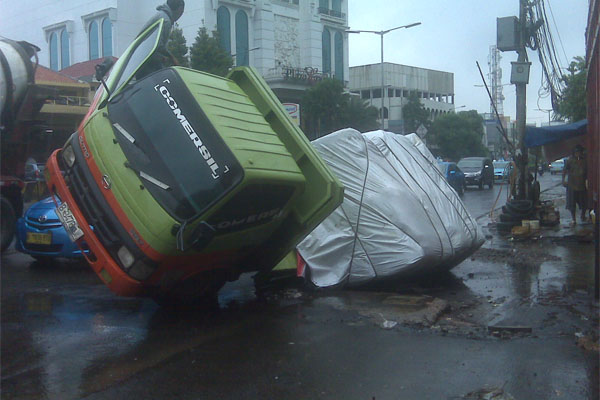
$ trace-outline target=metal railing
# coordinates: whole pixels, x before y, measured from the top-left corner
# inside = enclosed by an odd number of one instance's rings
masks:
[[[59,95],[47,100],[46,99],[46,104],[66,105],[69,106],[84,106],[86,107],[90,105],[90,101],[88,97],[76,96],[69,96]]]

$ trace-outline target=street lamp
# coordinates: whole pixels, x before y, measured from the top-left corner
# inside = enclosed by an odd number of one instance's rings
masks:
[[[344,32],[351,33],[371,33],[375,34],[380,35],[381,39],[381,129],[384,130],[384,67],[384,43],[383,41],[384,35],[392,31],[403,28],[409,28],[420,25],[422,23],[420,22],[410,24],[396,27],[386,30],[379,31],[365,30],[347,30]]]
[[[241,55],[244,55],[248,54],[248,63],[249,61],[249,53],[252,51],[258,50],[261,48],[259,47],[255,47],[253,48],[247,49],[242,52]],[[230,56],[234,59],[236,59],[237,54],[233,54]]]
[[[548,113],[548,126],[552,125],[551,124],[551,114],[553,111],[553,109],[537,109],[535,110],[540,111]]]
[[[460,105],[462,106],[453,107],[452,110],[454,112],[456,112],[457,109],[465,108],[467,106],[465,105]]]

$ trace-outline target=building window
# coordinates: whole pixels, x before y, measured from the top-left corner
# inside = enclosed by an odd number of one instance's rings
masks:
[[[88,39],[89,49],[89,59],[92,60],[99,58],[99,46],[98,25],[96,21],[92,21],[89,25],[89,35]]]
[[[235,20],[236,40],[236,66],[249,66],[249,49],[248,26],[248,20],[247,16],[245,12],[240,9],[236,14]]]
[[[370,94],[370,90],[362,90],[361,93],[361,98],[364,99],[369,99],[371,98]]]
[[[387,107],[384,107],[383,110],[383,117],[384,119],[388,119],[389,117],[389,112]]]
[[[329,10],[329,0],[319,0],[319,9]]]
[[[332,0],[332,11],[338,14],[334,16],[337,16],[341,15],[341,0]]]
[[[113,55],[112,50],[112,24],[109,18],[104,18],[102,22],[102,57],[108,57]]]
[[[58,47],[58,40],[57,35],[54,31],[50,36],[49,46],[50,54],[50,68],[53,70],[58,71],[59,67],[59,60],[58,56],[59,52]]]
[[[60,60],[61,58],[61,64],[60,68],[62,69],[66,68],[71,65],[70,64],[69,37],[67,31],[63,29],[61,32],[60,36],[61,46],[61,52],[60,50],[61,55]]]
[[[373,96],[371,96],[375,99],[377,99],[381,98],[381,89],[379,88],[377,89],[373,89],[372,94],[373,92]]]
[[[217,12],[217,28],[220,46],[223,50],[230,54],[231,54],[231,46],[230,13],[227,7],[221,6]]]
[[[327,74],[331,74],[331,36],[329,30],[325,28],[322,34],[322,61],[323,65],[322,67],[323,73]]]
[[[334,40],[335,52],[335,78],[341,81],[345,80],[344,79],[344,60],[343,53],[344,55],[343,37],[340,32],[336,32]]]
[[[387,94],[388,98],[390,98],[394,97],[394,89],[388,88]]]

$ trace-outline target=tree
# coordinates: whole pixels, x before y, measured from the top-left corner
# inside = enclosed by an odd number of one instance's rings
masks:
[[[483,156],[487,155],[487,149],[482,145],[483,127],[483,120],[474,109],[470,111],[462,112],[457,114],[451,113],[437,117],[430,127],[428,135],[439,148],[439,155],[444,158],[456,161],[464,157],[471,156]]]
[[[218,33],[214,31],[212,37],[208,35],[206,28],[201,27],[196,38],[194,43],[190,49],[190,54],[191,68],[221,76],[225,76],[233,65],[233,60],[230,54],[228,53],[219,46]]]
[[[587,71],[585,67],[585,60],[581,57],[575,57],[573,62],[571,62],[568,69],[571,74],[562,76],[562,79],[565,83],[566,87],[561,94],[558,104],[558,109],[554,117],[564,118],[572,122],[581,120],[586,118],[586,107],[587,109],[586,93]]]
[[[169,51],[177,61],[179,66],[189,67],[188,50],[186,41],[181,28],[176,25],[172,31],[167,45],[168,52]]]
[[[305,132],[310,139],[314,139],[336,130],[349,127],[362,131],[374,129],[377,127],[377,109],[368,106],[361,99],[355,98],[344,92],[344,87],[342,82],[336,79],[326,79],[306,91],[301,102],[301,108],[303,116],[303,127]]]
[[[347,127],[353,128],[361,132],[365,132],[378,129],[379,125],[377,121],[379,117],[379,113],[377,108],[369,105],[359,97],[355,96],[348,96],[349,100],[344,110],[344,117],[341,123],[345,122]]]
[[[413,91],[409,95],[407,104],[402,107],[402,111],[404,119],[404,133],[414,133],[421,124],[428,128],[431,126],[430,117],[430,113],[426,110],[424,106],[420,101],[417,92]]]

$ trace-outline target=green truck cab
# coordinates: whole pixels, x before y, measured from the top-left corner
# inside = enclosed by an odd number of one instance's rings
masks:
[[[113,67],[104,89],[99,90],[85,119],[63,148],[54,152],[47,163],[47,180],[50,191],[63,202],[56,210],[72,240],[89,248],[88,262],[104,282],[118,295],[149,296],[158,299],[192,299],[214,294],[228,280],[236,280],[242,272],[270,270],[302,239],[342,202],[344,188],[317,154],[302,132],[291,120],[263,79],[250,67],[235,68],[224,78],[182,67],[164,68],[140,77],[140,68],[147,66],[156,48],[162,27],[162,19],[138,36]]]

